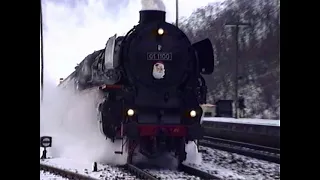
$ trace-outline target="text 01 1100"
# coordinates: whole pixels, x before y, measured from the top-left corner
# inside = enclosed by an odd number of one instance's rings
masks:
[[[147,55],[147,60],[157,60],[155,61],[160,60],[168,61],[172,60],[172,53],[162,52],[148,52]]]

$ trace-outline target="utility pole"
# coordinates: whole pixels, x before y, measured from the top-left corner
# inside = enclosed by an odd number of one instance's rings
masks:
[[[179,11],[178,0],[176,0],[176,25],[178,28],[179,23],[178,25],[179,17]]]
[[[235,56],[235,83],[234,81],[235,87],[235,95],[234,99],[235,105],[235,117],[237,120],[238,116],[238,79],[238,57],[239,45],[238,40],[239,32],[239,28],[242,27],[250,26],[250,23],[234,22],[235,23],[230,22],[225,24],[226,27],[235,27],[235,41],[236,45]]]
[[[40,0],[40,39],[41,37],[40,41],[41,45],[40,43],[40,54],[41,70],[40,79],[41,95],[41,103],[43,100],[43,96],[44,94],[43,89],[44,79],[43,81],[44,73],[44,68],[43,51],[43,24],[42,7],[42,1]]]

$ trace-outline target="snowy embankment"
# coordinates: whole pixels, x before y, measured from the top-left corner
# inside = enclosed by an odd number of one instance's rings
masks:
[[[201,147],[205,152],[202,153],[202,162],[200,165],[192,164],[191,165],[201,170],[220,177],[224,180],[269,180],[280,179],[280,164],[272,163],[265,161],[236,154],[201,146]]]
[[[40,180],[69,180],[58,175],[53,174],[48,172],[43,172],[45,171],[40,170]]]
[[[101,179],[115,180],[116,179],[125,179],[132,180],[136,179],[135,176],[125,172],[117,167],[109,165],[104,165],[98,164],[98,172],[93,172],[93,163],[81,161],[73,160],[75,159],[61,158],[55,158],[51,159],[41,160],[40,163],[41,163],[59,168],[68,170],[69,171],[78,173],[83,175],[87,175],[94,178]]]

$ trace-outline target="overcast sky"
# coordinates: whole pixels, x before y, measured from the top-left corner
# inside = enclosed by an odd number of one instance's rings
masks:
[[[115,34],[122,35],[132,28],[138,22],[139,16],[139,11],[142,7],[140,0],[43,0],[44,18],[44,56],[45,76],[57,82],[60,77],[66,78],[74,69],[75,65],[83,60],[87,55],[95,50],[102,49],[109,37]],[[222,0],[179,0],[179,17],[183,16],[188,17],[195,10],[200,7],[205,6],[209,3]],[[166,8],[167,16],[167,22],[175,22],[175,0],[163,0]]]

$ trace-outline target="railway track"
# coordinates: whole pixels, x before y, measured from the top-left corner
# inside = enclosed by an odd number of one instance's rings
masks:
[[[165,180],[173,179],[177,180],[184,179],[190,180],[215,179],[221,179],[221,173],[218,177],[216,172],[212,170],[207,168],[202,167],[202,165],[198,166],[192,164],[186,165],[182,165],[180,169],[178,170],[163,169],[155,167],[127,164],[123,166],[111,166],[103,165],[104,169],[100,168],[99,172],[87,173],[81,173],[81,170],[77,170],[73,171],[65,169],[62,167],[56,167],[52,166],[40,161],[40,170],[45,172],[49,172],[53,174],[58,175],[67,179],[84,180],[101,180],[108,179],[117,180],[122,179]],[[200,145],[208,147],[221,150],[235,153],[250,157],[280,164],[280,150],[278,149],[262,146],[240,142],[216,138],[205,136],[200,142],[199,140]],[[205,153],[209,150],[205,148]],[[111,175],[105,175],[111,172]]]
[[[88,176],[74,172],[64,169],[59,168],[52,166],[41,163],[40,164],[40,170],[42,170],[46,172],[50,172],[50,173],[58,175],[67,179],[80,180],[101,180]]]
[[[128,171],[140,178],[146,180],[165,180],[165,179],[169,180],[173,179],[177,180],[181,179],[198,180],[207,179],[214,180],[218,180],[221,178],[218,178],[218,177],[202,171],[193,167],[186,165],[182,165],[179,170],[160,169],[154,168],[141,168],[131,164],[126,164],[123,168]]]
[[[140,168],[134,165],[130,164],[127,164],[123,166],[119,166],[119,168],[123,170],[128,172],[137,177],[134,179],[153,180],[158,180],[173,179],[177,180],[182,179],[197,180],[208,179],[213,180],[220,179],[220,178],[197,169],[187,165],[182,165],[180,169],[180,170],[155,169],[147,168]],[[49,172],[53,174],[58,175],[67,179],[80,180],[101,180],[102,178],[97,179],[92,177],[74,172],[64,169],[41,163],[40,164],[40,170],[44,171],[45,172]],[[108,178],[104,178],[102,179],[106,179]]]
[[[203,139],[199,141],[199,145],[200,145],[217,149],[234,153],[240,154],[245,156],[252,157],[258,159],[276,163],[280,164],[280,149],[279,149],[268,147],[252,144],[234,141],[223,139],[206,136],[205,135]]]

